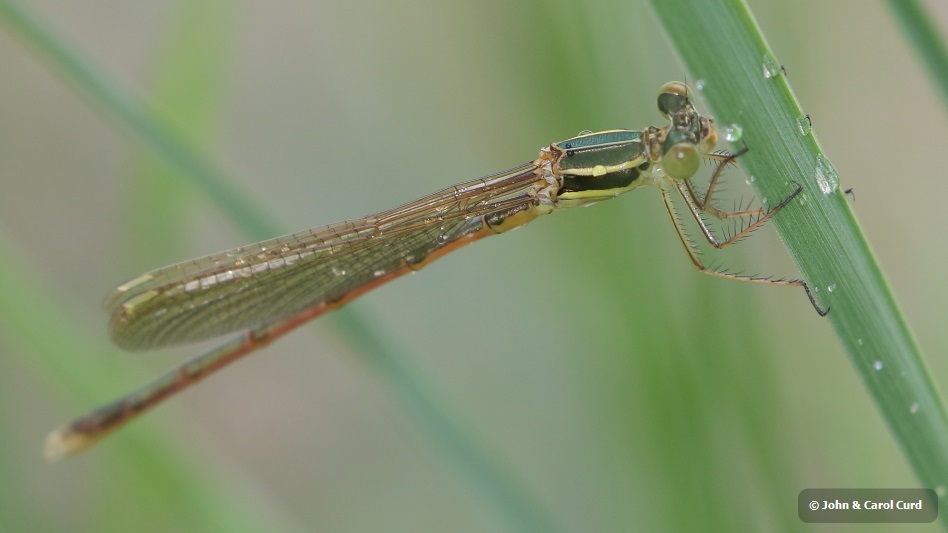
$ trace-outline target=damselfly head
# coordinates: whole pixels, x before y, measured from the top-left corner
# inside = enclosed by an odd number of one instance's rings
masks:
[[[662,168],[667,175],[676,179],[688,179],[697,172],[703,155],[713,149],[717,136],[712,120],[700,115],[694,107],[690,97],[693,93],[687,85],[681,82],[674,81],[664,84],[659,91],[657,102],[659,110],[671,123],[665,130],[665,138],[662,144]]]

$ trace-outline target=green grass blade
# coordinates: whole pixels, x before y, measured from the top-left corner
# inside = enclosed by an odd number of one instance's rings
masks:
[[[269,216],[265,214],[218,169],[205,159],[154,115],[133,95],[123,90],[73,52],[76,48],[67,45],[47,30],[43,25],[14,3],[0,0],[0,21],[12,30],[47,62],[55,72],[90,100],[111,119],[128,129],[187,179],[193,182],[239,227],[252,238],[261,239],[283,233]],[[446,454],[488,503],[519,530],[551,531],[556,529],[546,514],[534,501],[533,496],[519,486],[496,458],[476,445],[469,432],[464,430],[458,420],[424,385],[425,381],[418,371],[402,363],[393,342],[373,332],[378,330],[352,309],[348,308],[335,312],[332,319],[340,323],[355,347],[371,347],[373,353],[365,355],[413,414],[421,421],[429,436]]]
[[[888,0],[887,3],[901,24],[906,36],[912,44],[939,88],[943,99],[948,104],[948,51],[943,40],[939,36],[937,28],[923,6],[915,0]]]
[[[914,469],[922,486],[936,489],[944,506],[948,475],[948,422],[942,402],[902,315],[838,183],[839,179],[811,132],[778,61],[766,43],[747,7],[742,2],[727,0],[653,0],[653,6],[719,122],[741,124],[750,152],[740,160],[749,176],[755,177],[754,183],[762,199],[770,199],[769,205],[787,196],[797,182],[805,186],[802,194],[774,219],[774,223],[822,306],[832,308],[826,320],[835,330],[856,369]]]

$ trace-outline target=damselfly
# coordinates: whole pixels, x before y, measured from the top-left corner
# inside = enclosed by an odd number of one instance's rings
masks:
[[[644,129],[590,132],[544,147],[534,161],[497,174],[457,185],[388,211],[261,242],[152,271],[122,284],[108,296],[104,305],[110,316],[110,336],[119,347],[130,350],[152,349],[243,331],[241,337],[191,360],[144,387],[54,431],[46,441],[46,454],[50,459],[78,452],[173,394],[321,314],[340,307],[368,291],[474,241],[518,227],[560,208],[591,205],[648,184],[657,185],[674,227],[693,264],[703,273],[751,282],[802,286],[817,312],[824,315],[804,281],[748,277],[706,267],[675,212],[671,197],[680,196],[711,246],[719,249],[740,240],[784,208],[802,189],[801,184],[773,208],[726,211],[712,205],[712,195],[724,168],[747,149],[731,154],[713,151],[718,137],[712,120],[697,113],[685,84],[671,81],[659,90],[658,107],[669,125]],[[716,237],[702,217],[703,213],[721,219],[741,219],[747,222],[725,240]],[[704,194],[691,181],[703,159],[717,164]]]

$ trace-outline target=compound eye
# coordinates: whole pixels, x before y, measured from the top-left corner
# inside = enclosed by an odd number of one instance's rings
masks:
[[[690,91],[686,84],[682,82],[677,81],[673,81],[665,84],[659,89],[659,94],[669,93],[676,94],[680,96],[687,96]]]
[[[674,81],[665,84],[660,88],[657,101],[659,110],[662,115],[668,118],[688,103],[688,96],[690,90],[685,83]]]
[[[697,148],[693,143],[683,142],[672,145],[664,154],[662,160],[662,167],[665,173],[669,176],[676,179],[686,179],[692,177],[698,170],[700,166],[701,158]]]

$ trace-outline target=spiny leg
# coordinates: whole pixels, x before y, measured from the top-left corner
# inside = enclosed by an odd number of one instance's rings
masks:
[[[775,285],[798,286],[803,287],[811,304],[820,316],[825,316],[829,311],[829,307],[825,310],[818,305],[806,281],[795,279],[790,280],[765,278],[741,275],[706,267],[700,258],[696,249],[686,234],[666,188],[662,185],[660,188],[664,205],[672,221],[674,227],[689,257],[694,265],[700,272],[717,277],[755,283]],[[798,189],[776,207],[767,213],[764,217],[752,226],[756,227],[783,207],[799,193],[802,187],[798,185]],[[689,197],[685,196],[686,202],[708,238],[713,246],[716,242],[711,242],[713,238],[707,230],[691,203]],[[720,248],[739,239],[743,235],[734,237],[714,247]],[[741,232],[745,235],[754,228]]]
[[[690,179],[685,180],[689,195],[694,203],[702,212],[706,212],[720,219],[725,219],[755,216],[762,216],[766,213],[764,209],[750,209],[730,211],[724,211],[712,205],[711,198],[725,167],[750,150],[745,143],[743,147],[735,153],[712,153],[704,154],[703,158],[718,162],[707,189],[703,196],[696,189]]]
[[[691,194],[687,180],[676,180],[675,184],[694,218],[699,225],[707,241],[716,249],[720,249],[742,239],[769,220],[773,216],[787,205],[802,191],[802,185],[798,183],[795,190],[778,204],[768,211],[759,210],[759,213],[751,213],[758,216],[755,220],[723,241],[719,241],[713,234],[699,214],[706,211],[697,204]]]
[[[717,185],[725,167],[750,150],[745,142],[743,147],[735,153],[713,153],[703,155],[707,159],[719,161],[710,181],[707,191],[703,197],[696,190],[690,179],[675,181],[676,186],[689,208],[709,244],[718,249],[738,241],[745,237],[763,224],[792,200],[802,190],[802,186],[798,184],[797,189],[772,209],[768,211],[764,209],[750,209],[730,211],[721,210],[711,205],[711,197]],[[752,219],[745,226],[722,241],[717,239],[699,213],[708,213],[721,220],[740,218]]]

